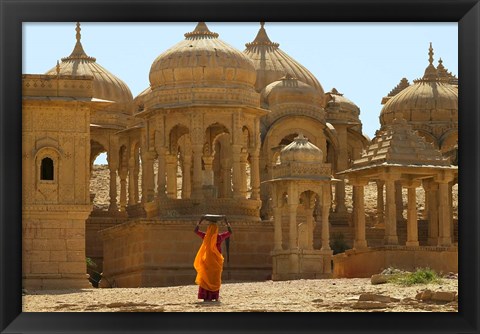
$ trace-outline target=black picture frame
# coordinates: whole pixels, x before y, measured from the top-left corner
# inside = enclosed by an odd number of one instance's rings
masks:
[[[480,5],[478,0],[421,0],[415,1],[383,0],[321,0],[277,1],[166,0],[116,1],[0,0],[1,57],[0,70],[0,248],[0,333],[92,333],[189,332],[308,333],[376,333],[479,333],[479,227],[479,156],[480,74],[479,70],[480,36]],[[21,108],[22,22],[53,22],[96,21],[103,22],[200,21],[356,22],[459,22],[459,167],[459,313],[263,313],[259,314],[241,313],[134,313],[126,314],[102,313],[22,313],[21,294]]]

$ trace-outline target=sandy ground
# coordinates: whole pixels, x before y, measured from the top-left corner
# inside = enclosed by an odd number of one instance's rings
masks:
[[[173,287],[93,289],[54,291],[28,291],[23,297],[23,312],[220,312],[458,312],[458,302],[427,302],[414,299],[417,293],[424,290],[458,292],[458,279],[442,279],[439,284],[417,285],[406,287],[391,283],[372,285],[369,278],[356,278],[352,279],[328,279],[254,282],[223,282],[220,293],[220,302],[205,302],[197,299],[198,286],[194,285]],[[397,301],[357,303],[360,294],[373,293],[398,299]]]

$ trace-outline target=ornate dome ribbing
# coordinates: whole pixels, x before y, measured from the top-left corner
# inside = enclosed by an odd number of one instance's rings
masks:
[[[77,22],[76,33],[76,44],[71,54],[67,57],[62,58],[59,64],[45,73],[49,75],[66,75],[81,76],[85,75],[89,76],[93,76],[93,97],[120,103],[127,103],[132,101],[132,95],[130,90],[124,82],[97,63],[96,58],[88,56],[85,52],[81,43],[80,24],[81,23]]]
[[[195,86],[230,85],[253,87],[255,80],[255,69],[251,60],[238,50],[219,39],[218,34],[210,31],[204,22],[199,22],[194,31],[185,34],[185,39],[158,56],[152,64],[149,76],[152,90],[162,86],[190,87]]]
[[[282,164],[290,162],[315,163],[322,163],[323,159],[323,153],[318,147],[311,143],[301,133],[296,137],[294,138],[293,142],[288,145],[281,150],[280,155],[280,160]]]
[[[257,74],[257,79],[255,85],[256,90],[259,92],[271,83],[280,79],[287,74],[315,88],[323,99],[324,91],[320,83],[311,72],[279,48],[279,44],[271,41],[268,36],[264,28],[264,22],[261,22],[261,26],[259,31],[253,42],[247,43],[243,53],[253,60]]]
[[[433,65],[433,49],[430,44],[429,55],[429,64],[425,71],[423,78],[415,80],[413,85],[407,87],[391,98],[387,101],[382,109],[380,116],[380,121],[382,126],[389,124],[395,119],[397,113],[401,113],[403,118],[410,122],[458,122],[458,90],[447,81],[440,77],[437,70]]]

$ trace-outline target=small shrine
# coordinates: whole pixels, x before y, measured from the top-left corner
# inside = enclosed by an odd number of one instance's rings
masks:
[[[273,262],[272,280],[281,280],[331,277],[332,251],[329,244],[329,215],[331,203],[331,164],[323,162],[323,152],[300,133],[292,142],[281,150],[278,164],[273,167],[271,183],[272,187],[272,203],[274,215],[274,247],[271,253]],[[314,249],[313,243],[315,222],[314,214],[320,210],[321,222],[321,249]],[[285,225],[288,232],[288,242],[283,247],[282,234]],[[305,221],[300,223],[297,217],[301,210],[305,216]],[[287,219],[287,225],[283,223],[285,215]]]

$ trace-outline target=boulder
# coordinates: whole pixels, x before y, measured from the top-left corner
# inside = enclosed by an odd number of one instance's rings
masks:
[[[383,274],[375,274],[371,276],[371,284],[380,284],[387,283],[388,279],[388,276]]]
[[[432,300],[436,301],[447,302],[451,302],[455,300],[456,293],[454,292],[440,291],[436,291],[438,292],[434,292],[431,298]]]
[[[417,294],[415,298],[418,300],[423,300],[421,301],[430,300],[432,298],[433,292],[431,290],[427,289],[427,290],[422,291]]]

